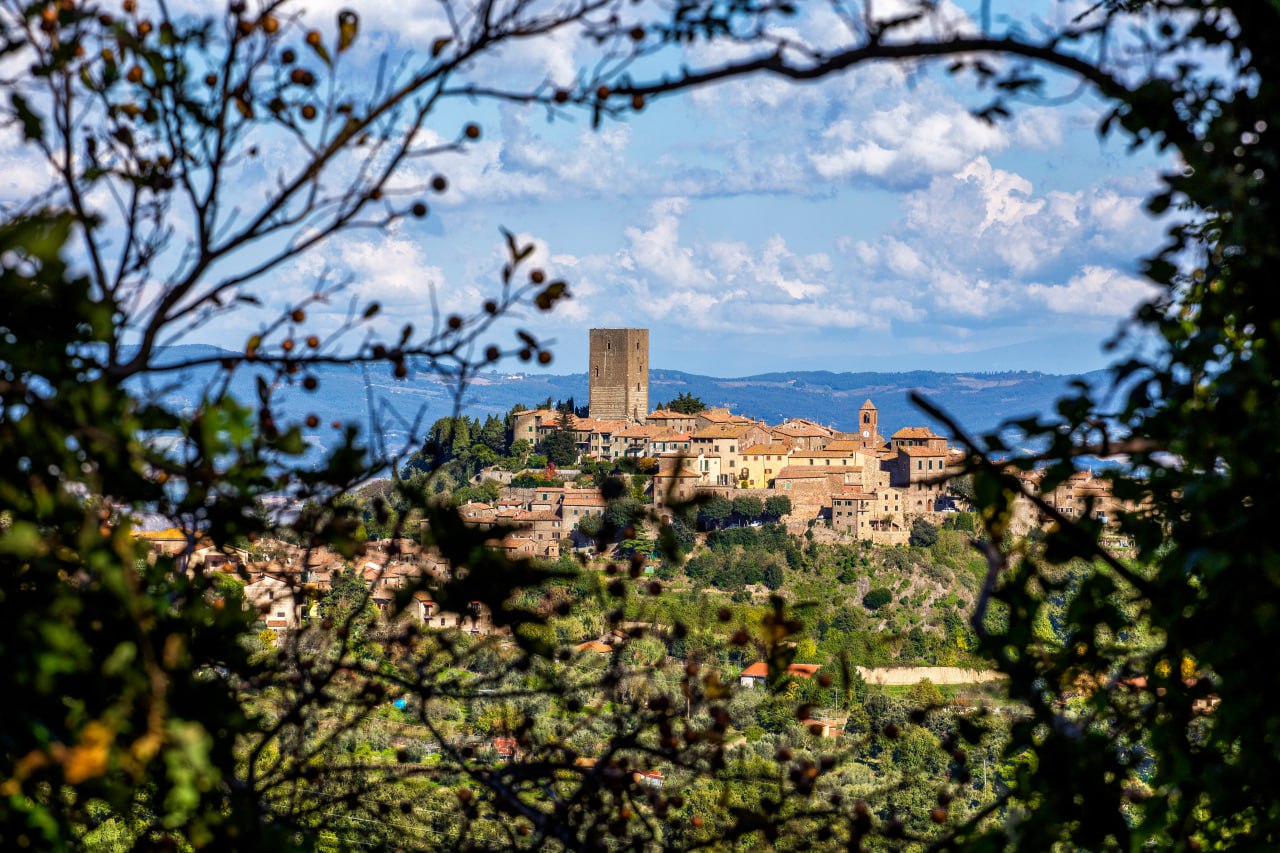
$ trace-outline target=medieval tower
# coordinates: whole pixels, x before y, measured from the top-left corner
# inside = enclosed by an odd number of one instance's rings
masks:
[[[593,418],[611,420],[631,420],[644,423],[648,412],[648,368],[649,334],[647,329],[591,329],[589,351],[589,415]]]

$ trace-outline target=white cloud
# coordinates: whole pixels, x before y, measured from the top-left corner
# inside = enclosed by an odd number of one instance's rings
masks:
[[[1051,311],[1061,314],[1096,316],[1119,316],[1131,312],[1136,305],[1154,296],[1157,291],[1151,283],[1112,269],[1096,266],[1086,266],[1063,285],[1031,284],[1027,292]]]

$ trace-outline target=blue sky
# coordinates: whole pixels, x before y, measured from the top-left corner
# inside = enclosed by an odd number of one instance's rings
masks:
[[[1148,292],[1135,261],[1158,245],[1162,229],[1141,210],[1161,164],[1151,152],[1126,153],[1123,139],[1100,141],[1094,132],[1101,106],[1087,95],[1060,107],[1025,107],[994,128],[969,116],[984,97],[936,70],[912,73],[877,65],[804,86],[754,78],[655,102],[638,115],[591,130],[584,114],[551,123],[540,109],[454,102],[437,112],[429,132],[450,139],[468,119],[481,122],[485,136],[465,153],[415,165],[407,183],[438,172],[450,177],[450,192],[430,198],[431,216],[398,224],[387,233],[350,233],[274,277],[265,291],[277,300],[302,294],[324,270],[350,275],[352,294],[384,303],[386,324],[429,321],[433,294],[445,310],[471,309],[496,288],[504,226],[538,243],[537,263],[567,280],[574,298],[549,315],[527,314],[511,322],[557,340],[554,372],[584,371],[588,327],[632,325],[650,327],[652,366],[725,376],[779,370],[1090,370],[1108,363],[1099,346]],[[325,2],[309,4],[322,24],[343,4],[361,10],[364,28],[351,71],[365,74],[379,51],[423,48],[438,31],[434,0],[371,4]],[[475,79],[517,87],[548,78],[563,84],[591,58],[579,41],[568,37],[518,47],[473,70]],[[187,341],[239,346],[262,318],[241,312],[198,328]],[[13,137],[0,135],[0,194],[17,198],[29,183]],[[813,3],[792,27],[817,39],[832,28],[827,4]],[[273,173],[269,144],[265,167],[241,176],[246,194]],[[710,63],[731,55],[720,48],[698,48],[687,60]],[[316,320],[336,324],[347,307],[342,300]]]

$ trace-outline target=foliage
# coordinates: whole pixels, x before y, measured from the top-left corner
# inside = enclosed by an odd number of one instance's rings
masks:
[[[704,527],[715,528],[720,526],[733,515],[733,504],[731,500],[719,495],[715,495],[700,505],[698,509],[698,520]]]
[[[791,513],[792,509],[792,504],[790,498],[785,495],[770,495],[765,499],[764,514],[776,520]]]
[[[689,392],[681,392],[678,396],[666,404],[660,407],[676,413],[691,415],[703,411],[707,408],[706,403]]]
[[[938,527],[922,517],[918,517],[913,520],[910,533],[909,544],[915,547],[930,547],[938,541]]]
[[[870,590],[863,596],[862,601],[863,606],[872,611],[878,610],[890,603],[893,599],[893,595],[891,591],[883,587],[875,587]]]
[[[572,465],[577,462],[579,456],[576,441],[576,434],[572,427],[572,414],[567,411],[562,411],[555,429],[548,433],[538,444],[538,450],[545,455],[550,463],[563,467]]]
[[[742,519],[758,519],[764,514],[764,503],[760,497],[746,495],[744,496],[733,496],[732,501],[732,513]]]
[[[0,4],[6,67],[3,124],[19,129],[55,184],[0,220],[0,396],[0,644],[6,712],[0,739],[0,844],[61,850],[91,843],[143,849],[403,846],[389,813],[460,846],[621,846],[859,847],[875,832],[897,842],[999,849],[1271,848],[1280,836],[1278,749],[1268,691],[1278,553],[1266,499],[1274,491],[1280,412],[1274,361],[1280,324],[1267,282],[1277,265],[1274,120],[1280,12],[1269,3],[1100,3],[1056,28],[1013,16],[954,24],[940,3],[888,20],[836,10],[848,27],[819,48],[761,33],[795,6],[691,1],[653,25],[632,24],[617,3],[555,5],[534,19],[522,2],[456,18],[430,51],[353,87],[339,74],[360,29],[348,10],[329,34],[309,33],[277,3],[216,17],[145,20],[75,3]],[[316,390],[316,363],[362,364],[400,379],[428,370],[461,385],[507,352],[547,364],[551,354],[525,331],[506,349],[492,342],[493,324],[518,304],[545,311],[567,294],[567,285],[523,268],[535,249],[512,236],[494,297],[474,312],[378,334],[378,304],[358,305],[335,336],[308,335],[307,311],[341,289],[325,278],[224,355],[163,358],[160,345],[229,312],[262,306],[263,278],[352,226],[387,227],[428,207],[393,178],[404,163],[463,148],[481,134],[472,124],[453,142],[424,145],[426,121],[442,100],[491,96],[611,119],[669,93],[753,74],[810,80],[872,62],[942,59],[991,94],[979,115],[994,121],[1051,86],[1050,67],[1092,87],[1108,106],[1101,128],[1177,155],[1149,209],[1179,211],[1168,245],[1142,268],[1158,292],[1136,315],[1144,346],[1115,367],[1111,388],[1079,388],[1047,416],[981,437],[920,401],[964,445],[987,565],[970,628],[976,644],[1006,675],[1023,714],[995,744],[1000,790],[977,787],[966,762],[993,742],[973,719],[920,717],[874,693],[856,709],[862,747],[894,786],[874,811],[833,795],[845,769],[780,746],[745,755],[724,784],[730,691],[695,660],[644,680],[597,660],[589,679],[557,658],[552,617],[571,595],[546,568],[508,560],[425,495],[462,485],[478,465],[500,457],[494,432],[457,420],[396,450],[343,425],[339,446],[322,459],[305,458],[308,419],[286,420],[281,395]],[[353,629],[369,615],[357,596],[328,601],[329,615],[268,655],[233,593],[134,535],[132,514],[157,513],[187,537],[185,549],[280,534],[258,510],[262,498],[290,493],[306,507],[286,535],[353,559],[368,549],[362,508],[336,498],[418,446],[421,458],[398,484],[393,534],[416,516],[450,571],[428,591],[443,608],[486,607],[513,635],[509,649],[455,635]],[[567,90],[536,83],[509,93],[474,87],[459,75],[476,57],[531,38],[573,33],[611,53]],[[715,627],[750,614],[775,672],[799,628],[780,600],[758,612],[699,604],[701,619],[662,635],[668,650],[740,665],[755,635],[745,625],[724,638]],[[1129,464],[1105,472],[1122,504],[1112,521],[1061,517],[1041,496],[1089,459],[1121,453]],[[380,724],[391,691],[417,703],[414,719],[444,756],[428,775],[397,756]],[[532,760],[487,765],[445,725],[508,735]],[[662,68],[661,47],[732,39],[733,57],[711,67]],[[741,576],[766,571],[762,552],[724,539],[697,570]],[[793,735],[795,705],[769,692],[753,716],[760,743]],[[231,195],[237,170],[258,158],[260,137],[283,173],[257,196]],[[680,795],[645,798],[629,770],[655,758],[684,780]],[[150,389],[184,371],[204,371],[198,403],[183,412]],[[1009,536],[1014,502],[1028,502],[1055,524],[1037,541]],[[236,372],[252,376],[257,399],[235,401],[226,390]],[[599,594],[628,607],[633,589],[616,577]],[[649,643],[629,663],[661,668],[665,655]],[[1046,464],[1038,493],[1011,475]],[[733,512],[728,500],[705,517],[717,527]],[[930,634],[912,625],[903,642],[924,646]],[[576,758],[602,756],[600,772],[583,772]]]

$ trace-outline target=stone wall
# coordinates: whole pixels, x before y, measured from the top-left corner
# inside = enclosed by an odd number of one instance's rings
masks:
[[[875,684],[889,686],[913,685],[924,679],[928,679],[936,685],[984,683],[1004,678],[1004,674],[991,670],[980,670],[955,667],[854,667],[867,684]]]

